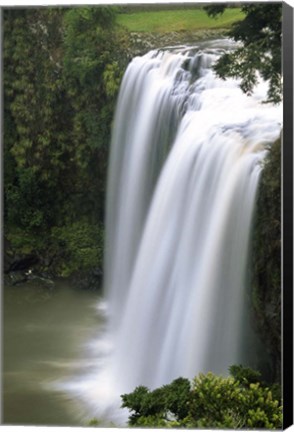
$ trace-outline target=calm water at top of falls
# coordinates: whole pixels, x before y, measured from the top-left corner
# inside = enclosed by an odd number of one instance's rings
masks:
[[[258,367],[262,359],[258,342],[251,329],[248,310],[248,255],[251,227],[262,162],[269,146],[280,134],[282,119],[281,107],[261,103],[266,95],[266,85],[262,82],[252,97],[244,96],[235,80],[216,79],[211,67],[221,53],[233,45],[227,40],[207,42],[193,48],[189,47],[159,52],[153,51],[132,61],[127,69],[121,86],[113,129],[108,185],[105,272],[105,292],[107,304],[99,303],[93,293],[67,294],[73,291],[58,291],[46,306],[5,304],[4,376],[6,422],[26,418],[26,423],[80,424],[94,417],[123,425],[128,415],[120,409],[120,395],[141,384],[154,388],[182,375],[191,378],[199,372],[227,373],[229,365],[240,363]],[[18,408],[13,407],[13,399],[20,402],[27,396],[34,402],[38,399],[43,408],[28,413],[25,404],[17,403]]]

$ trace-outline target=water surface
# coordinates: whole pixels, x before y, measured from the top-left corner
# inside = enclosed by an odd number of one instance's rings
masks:
[[[13,286],[5,287],[3,297],[3,418],[4,424],[63,425],[85,425],[87,421],[86,416],[82,415],[79,401],[68,394],[59,384],[84,374],[91,366],[94,361],[89,350],[86,349],[88,342],[102,325],[103,319],[97,308],[97,303],[99,299],[97,292],[74,289],[63,281],[59,281],[53,286],[42,286],[36,282]]]

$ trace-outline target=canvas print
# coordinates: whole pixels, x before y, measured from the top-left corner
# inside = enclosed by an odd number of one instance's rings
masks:
[[[233,429],[281,429],[283,417],[281,390],[281,138],[283,130],[281,58],[282,44],[282,2],[133,4],[3,8],[3,158],[4,176],[3,303],[2,424],[9,425]]]

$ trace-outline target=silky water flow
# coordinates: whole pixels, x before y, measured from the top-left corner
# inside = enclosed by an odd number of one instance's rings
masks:
[[[258,344],[250,328],[248,277],[250,240],[255,204],[262,164],[270,145],[280,136],[282,118],[281,106],[265,104],[267,85],[262,82],[251,97],[242,94],[237,80],[217,78],[211,66],[223,52],[234,47],[230,40],[218,40],[204,43],[196,47],[183,47],[152,51],[141,57],[134,58],[127,69],[122,82],[117,105],[112,137],[107,196],[106,245],[104,282],[106,327],[90,345],[98,360],[96,367],[68,387],[88,403],[93,416],[108,418],[119,423],[126,420],[127,413],[120,409],[120,394],[132,391],[139,385],[145,385],[153,389],[181,376],[192,378],[200,372],[227,374],[230,365],[241,363],[256,367]]]

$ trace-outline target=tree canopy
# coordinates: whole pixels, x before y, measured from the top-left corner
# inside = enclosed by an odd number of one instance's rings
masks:
[[[215,65],[215,70],[221,78],[232,77],[241,78],[241,89],[249,95],[253,90],[258,81],[258,72],[263,79],[269,81],[268,101],[276,103],[280,102],[282,95],[281,66],[282,18],[282,7],[281,3],[246,3],[241,5],[241,10],[245,13],[245,18],[241,21],[236,22],[228,33],[229,37],[233,38],[237,42],[242,43],[234,51],[224,54]],[[223,13],[227,5],[222,4],[205,6],[206,12],[211,16],[217,17],[218,15]]]
[[[91,265],[98,257],[97,266],[102,265],[101,243],[93,248],[93,238],[102,239],[100,232],[103,223],[107,165],[111,124],[120,81],[128,60],[124,50],[127,39],[126,33],[115,25],[116,7],[96,7],[62,8],[29,8],[5,9],[3,13],[4,27],[3,49],[4,93],[4,213],[5,234],[13,251],[19,255],[34,254],[39,257],[54,256],[59,268],[58,273],[67,274],[69,263],[84,266],[86,260]],[[84,251],[83,258],[77,256],[77,248],[73,246],[79,242],[81,233],[85,234],[79,253]]]

